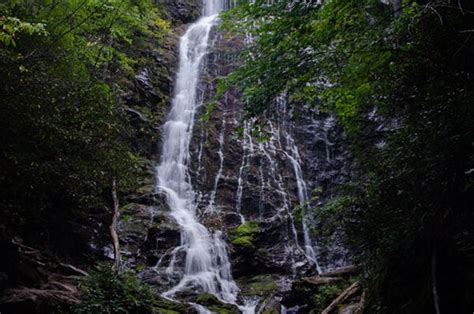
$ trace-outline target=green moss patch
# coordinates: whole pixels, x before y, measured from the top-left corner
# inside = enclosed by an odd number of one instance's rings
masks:
[[[230,231],[229,235],[232,244],[236,246],[252,248],[254,247],[253,243],[260,230],[258,223],[254,221],[249,221],[242,224],[236,228]]]
[[[275,280],[272,276],[267,274],[268,275],[258,275],[253,277],[245,278],[239,280],[241,284],[242,289],[242,293],[246,296],[258,296],[267,297],[273,293],[277,290],[278,286]]]
[[[240,313],[238,307],[232,304],[225,303],[221,301],[215,296],[211,294],[200,294],[196,299],[196,303],[197,303],[204,306],[210,310],[210,311],[221,314],[236,314]]]

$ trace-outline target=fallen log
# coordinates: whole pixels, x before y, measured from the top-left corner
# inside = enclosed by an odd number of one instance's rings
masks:
[[[58,264],[65,268],[66,268],[80,274],[84,276],[88,276],[89,274],[85,271],[72,265],[63,263],[60,263]]]
[[[70,284],[57,281],[51,281],[41,287],[44,290],[58,290],[58,289],[71,292],[72,294],[76,294],[79,292],[76,286]]]
[[[60,290],[52,289],[45,289],[23,288],[19,288],[15,289],[9,289],[4,292],[4,296],[0,300],[0,304],[13,303],[17,303],[26,301],[31,300],[36,301],[37,299],[54,300],[67,303],[79,303],[80,301],[77,296],[69,291]]]
[[[316,276],[312,277],[303,277],[302,280],[310,284],[315,285],[320,285],[327,284],[340,281],[343,280],[342,278],[338,277],[323,277]]]
[[[364,312],[365,306],[366,295],[365,290],[362,294],[362,295],[358,304],[358,308],[355,312],[354,314],[362,314]]]
[[[345,290],[335,299],[331,302],[331,304],[322,311],[321,314],[328,314],[335,310],[338,305],[342,303],[353,295],[360,290],[361,286],[359,282],[355,282]]]
[[[360,266],[356,265],[350,265],[352,266],[348,266],[336,269],[335,270],[320,274],[319,276],[322,277],[334,277],[352,274],[358,273],[360,270],[361,269]]]

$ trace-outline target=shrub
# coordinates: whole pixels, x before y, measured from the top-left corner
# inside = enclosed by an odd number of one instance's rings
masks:
[[[120,273],[113,271],[109,265],[100,266],[87,277],[81,285],[81,289],[83,293],[82,302],[75,308],[74,313],[83,314],[95,313],[93,314],[110,313],[153,313],[153,307],[156,296],[154,294],[150,286],[140,281],[133,272],[129,271]]]

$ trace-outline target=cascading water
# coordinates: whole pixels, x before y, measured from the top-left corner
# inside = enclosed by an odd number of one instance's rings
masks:
[[[286,142],[285,154],[292,163],[297,185],[297,194],[299,205],[303,207],[302,227],[304,239],[304,249],[307,259],[316,266],[318,273],[322,273],[322,270],[318,262],[315,250],[315,244],[314,244],[310,234],[310,229],[308,225],[308,213],[307,213],[309,205],[308,188],[303,176],[303,172],[301,168],[301,158],[298,149],[292,136],[289,123],[285,120],[284,131],[284,135]],[[280,110],[284,112],[286,117],[286,106],[287,101],[284,95],[277,99],[277,104]]]
[[[164,297],[172,297],[178,292],[188,289],[205,293],[211,293],[226,302],[235,304],[239,290],[232,277],[226,246],[219,231],[213,233],[200,223],[196,214],[196,194],[191,183],[188,170],[190,155],[189,148],[192,135],[196,110],[198,106],[197,95],[201,64],[208,51],[209,36],[211,29],[217,22],[219,13],[226,5],[224,0],[206,0],[204,4],[203,16],[198,21],[191,25],[181,38],[179,47],[180,59],[175,88],[175,95],[172,102],[172,107],[163,129],[163,145],[161,161],[157,168],[157,190],[165,193],[172,216],[180,226],[181,234],[181,245],[174,250],[172,260],[167,270],[170,273],[174,271],[177,253],[182,250],[186,253],[184,271],[178,284],[170,290],[164,293]],[[255,308],[251,306],[246,307],[240,306],[242,312],[253,313]]]
[[[269,112],[269,117],[268,121],[264,127],[265,132],[271,137],[262,142],[257,142],[254,147],[250,130],[253,126],[252,121],[245,121],[243,127],[243,137],[242,142],[243,152],[242,161],[239,172],[236,202],[237,212],[242,206],[242,197],[247,169],[251,163],[250,159],[255,155],[262,156],[259,163],[258,171],[258,175],[260,187],[260,202],[264,204],[268,202],[265,198],[265,191],[274,191],[282,201],[281,207],[273,218],[277,219],[283,215],[288,217],[290,223],[289,225],[291,233],[290,237],[294,240],[296,249],[302,251],[309,262],[314,265],[319,274],[322,270],[317,259],[317,246],[313,240],[310,233],[310,222],[308,216],[308,209],[310,200],[308,196],[308,188],[303,176],[303,172],[301,167],[302,161],[299,151],[294,139],[291,134],[293,125],[290,123],[291,113],[286,111],[287,103],[286,97],[282,95],[276,99],[274,106],[277,114]],[[287,188],[287,184],[280,173],[281,165],[279,161],[282,157],[289,161],[291,166],[296,185],[298,205],[302,207],[304,213],[301,222],[302,226],[304,246],[300,247],[297,231],[292,213],[291,197]],[[265,166],[266,172],[266,176],[264,175],[262,166]]]
[[[215,200],[216,196],[219,182],[222,176],[224,160],[224,148],[225,142],[226,120],[226,113],[224,110],[222,117],[221,125],[221,129],[219,137],[219,148],[218,152],[219,160],[219,168],[215,178],[214,187],[211,193],[208,207],[206,209],[206,213],[210,213],[212,214],[216,211]]]

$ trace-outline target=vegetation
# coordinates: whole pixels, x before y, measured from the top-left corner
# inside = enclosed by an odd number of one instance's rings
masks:
[[[431,313],[438,309],[442,312],[466,312],[474,306],[474,300],[469,292],[474,286],[472,265],[474,248],[472,244],[473,217],[472,210],[474,182],[473,134],[474,110],[472,103],[474,88],[473,40],[471,34],[474,27],[473,4],[468,1],[392,1],[402,6],[394,7],[377,0],[350,1],[331,0],[320,6],[313,2],[277,1],[272,4],[258,0],[253,4],[245,1],[226,16],[228,29],[250,33],[254,40],[243,54],[243,65],[228,77],[227,86],[238,86],[243,92],[249,115],[258,115],[266,111],[276,96],[287,93],[293,106],[308,104],[321,110],[335,112],[343,125],[357,163],[357,172],[341,200],[327,206],[323,212],[333,221],[333,227],[345,229],[348,242],[365,268],[368,309],[369,313]]]
[[[264,0],[242,1],[236,8],[224,14],[224,27],[252,38],[243,52],[241,66],[227,78],[218,78],[216,99],[229,88],[238,88],[242,93],[248,116],[260,116],[270,109],[276,97],[286,94],[293,108],[303,106],[336,114],[351,145],[356,164],[354,176],[337,198],[313,210],[316,231],[326,237],[335,230],[343,230],[356,262],[363,267],[362,281],[367,313],[470,313],[474,307],[474,215],[472,208],[474,195],[474,2],[466,0],[330,0],[324,1]],[[146,159],[152,150],[148,146],[160,136],[154,128],[163,113],[157,107],[169,103],[169,86],[162,82],[170,79],[171,70],[159,61],[170,27],[161,3],[150,0],[103,0],[39,1],[12,0],[0,2],[0,136],[2,143],[0,154],[0,245],[9,256],[38,255],[47,246],[67,248],[70,260],[84,257],[70,242],[70,235],[82,233],[82,224],[93,223],[106,229],[112,204],[112,182],[117,182],[119,198],[125,199],[134,193],[151,194],[154,188],[143,176],[154,164]],[[190,308],[158,297],[131,272],[118,273],[103,265],[82,282],[83,302],[74,309],[77,313],[184,313]],[[20,262],[11,274],[0,273],[1,285],[45,287],[42,283],[56,277]],[[293,293],[316,310],[322,310],[352,279],[316,288],[297,287]],[[261,231],[258,222],[249,221],[228,232],[231,242],[235,247],[255,253],[259,258],[270,254],[264,249],[256,249],[255,243]],[[131,91],[136,87],[133,79],[151,60],[161,77],[150,83],[164,88],[152,94],[149,105]],[[250,280],[249,295],[269,295],[277,288],[272,276],[258,276]],[[239,313],[235,306],[223,303],[213,295],[202,294],[195,301],[216,312]],[[252,133],[260,143],[271,136],[257,125]],[[295,221],[301,225],[307,204],[294,209]],[[201,119],[207,123],[217,103],[211,102]],[[135,200],[130,197],[131,204],[124,207],[126,221]],[[38,257],[32,264],[47,266],[51,263]],[[198,7],[192,3],[194,17]]]
[[[236,246],[251,248],[255,246],[253,244],[255,237],[260,231],[258,223],[254,221],[247,221],[236,228],[230,231],[229,235],[232,244]]]
[[[251,277],[245,277],[240,280],[241,286],[243,287],[242,294],[246,296],[259,296],[265,298],[275,292],[278,288],[277,282],[275,280],[271,275],[267,274],[268,275],[259,275]]]
[[[143,154],[133,146],[130,137],[135,131],[126,113],[122,97],[125,88],[129,88],[129,79],[144,63],[138,51],[145,39],[161,43],[169,30],[168,22],[160,18],[160,9],[149,1],[103,1],[87,0],[83,1],[8,1],[0,3],[0,96],[2,103],[0,110],[0,136],[2,140],[2,150],[0,154],[0,208],[7,221],[16,225],[16,229],[31,232],[34,240],[43,241],[42,235],[49,234],[49,239],[56,239],[50,232],[70,232],[65,222],[81,219],[92,212],[102,212],[104,207],[111,207],[110,192],[113,179],[118,182],[119,194],[128,193],[136,187],[141,173]]]
[[[299,304],[307,304],[308,308],[307,309],[308,313],[322,313],[341,293],[359,279],[356,277],[346,276],[332,282],[315,285],[304,281],[300,281],[295,283],[293,291],[287,296],[285,301],[291,306]]]
[[[170,70],[164,65],[157,62],[171,28],[165,17],[164,5],[148,0],[12,1],[0,2],[0,135],[2,146],[0,153],[0,247],[16,252],[16,248],[11,248],[12,238],[48,253],[47,258],[73,260],[76,265],[84,261],[92,263],[90,254],[95,248],[88,242],[98,230],[104,242],[108,242],[111,215],[113,180],[122,205],[134,195],[141,193],[139,187],[144,185],[145,171],[152,167],[149,148],[160,135],[154,128],[166,107],[169,87],[165,84]],[[157,297],[131,273],[115,274],[106,267],[100,267],[83,285],[85,302],[77,308],[77,313],[150,313],[152,305],[158,308],[176,308],[163,301],[156,305]],[[50,263],[42,259],[40,264],[48,271],[38,270],[9,260],[1,270],[2,286],[41,286],[49,279]],[[135,77],[146,67],[154,70],[149,83],[158,87],[152,96],[140,96]],[[36,300],[39,305],[44,298]],[[176,313],[182,312],[178,306]]]
[[[134,273],[130,272],[124,272],[118,273],[112,270],[111,265],[103,265],[93,272],[87,277],[81,285],[81,289],[83,293],[82,302],[74,309],[74,313],[150,313],[154,312],[154,304],[156,297],[151,288],[138,280]]]

